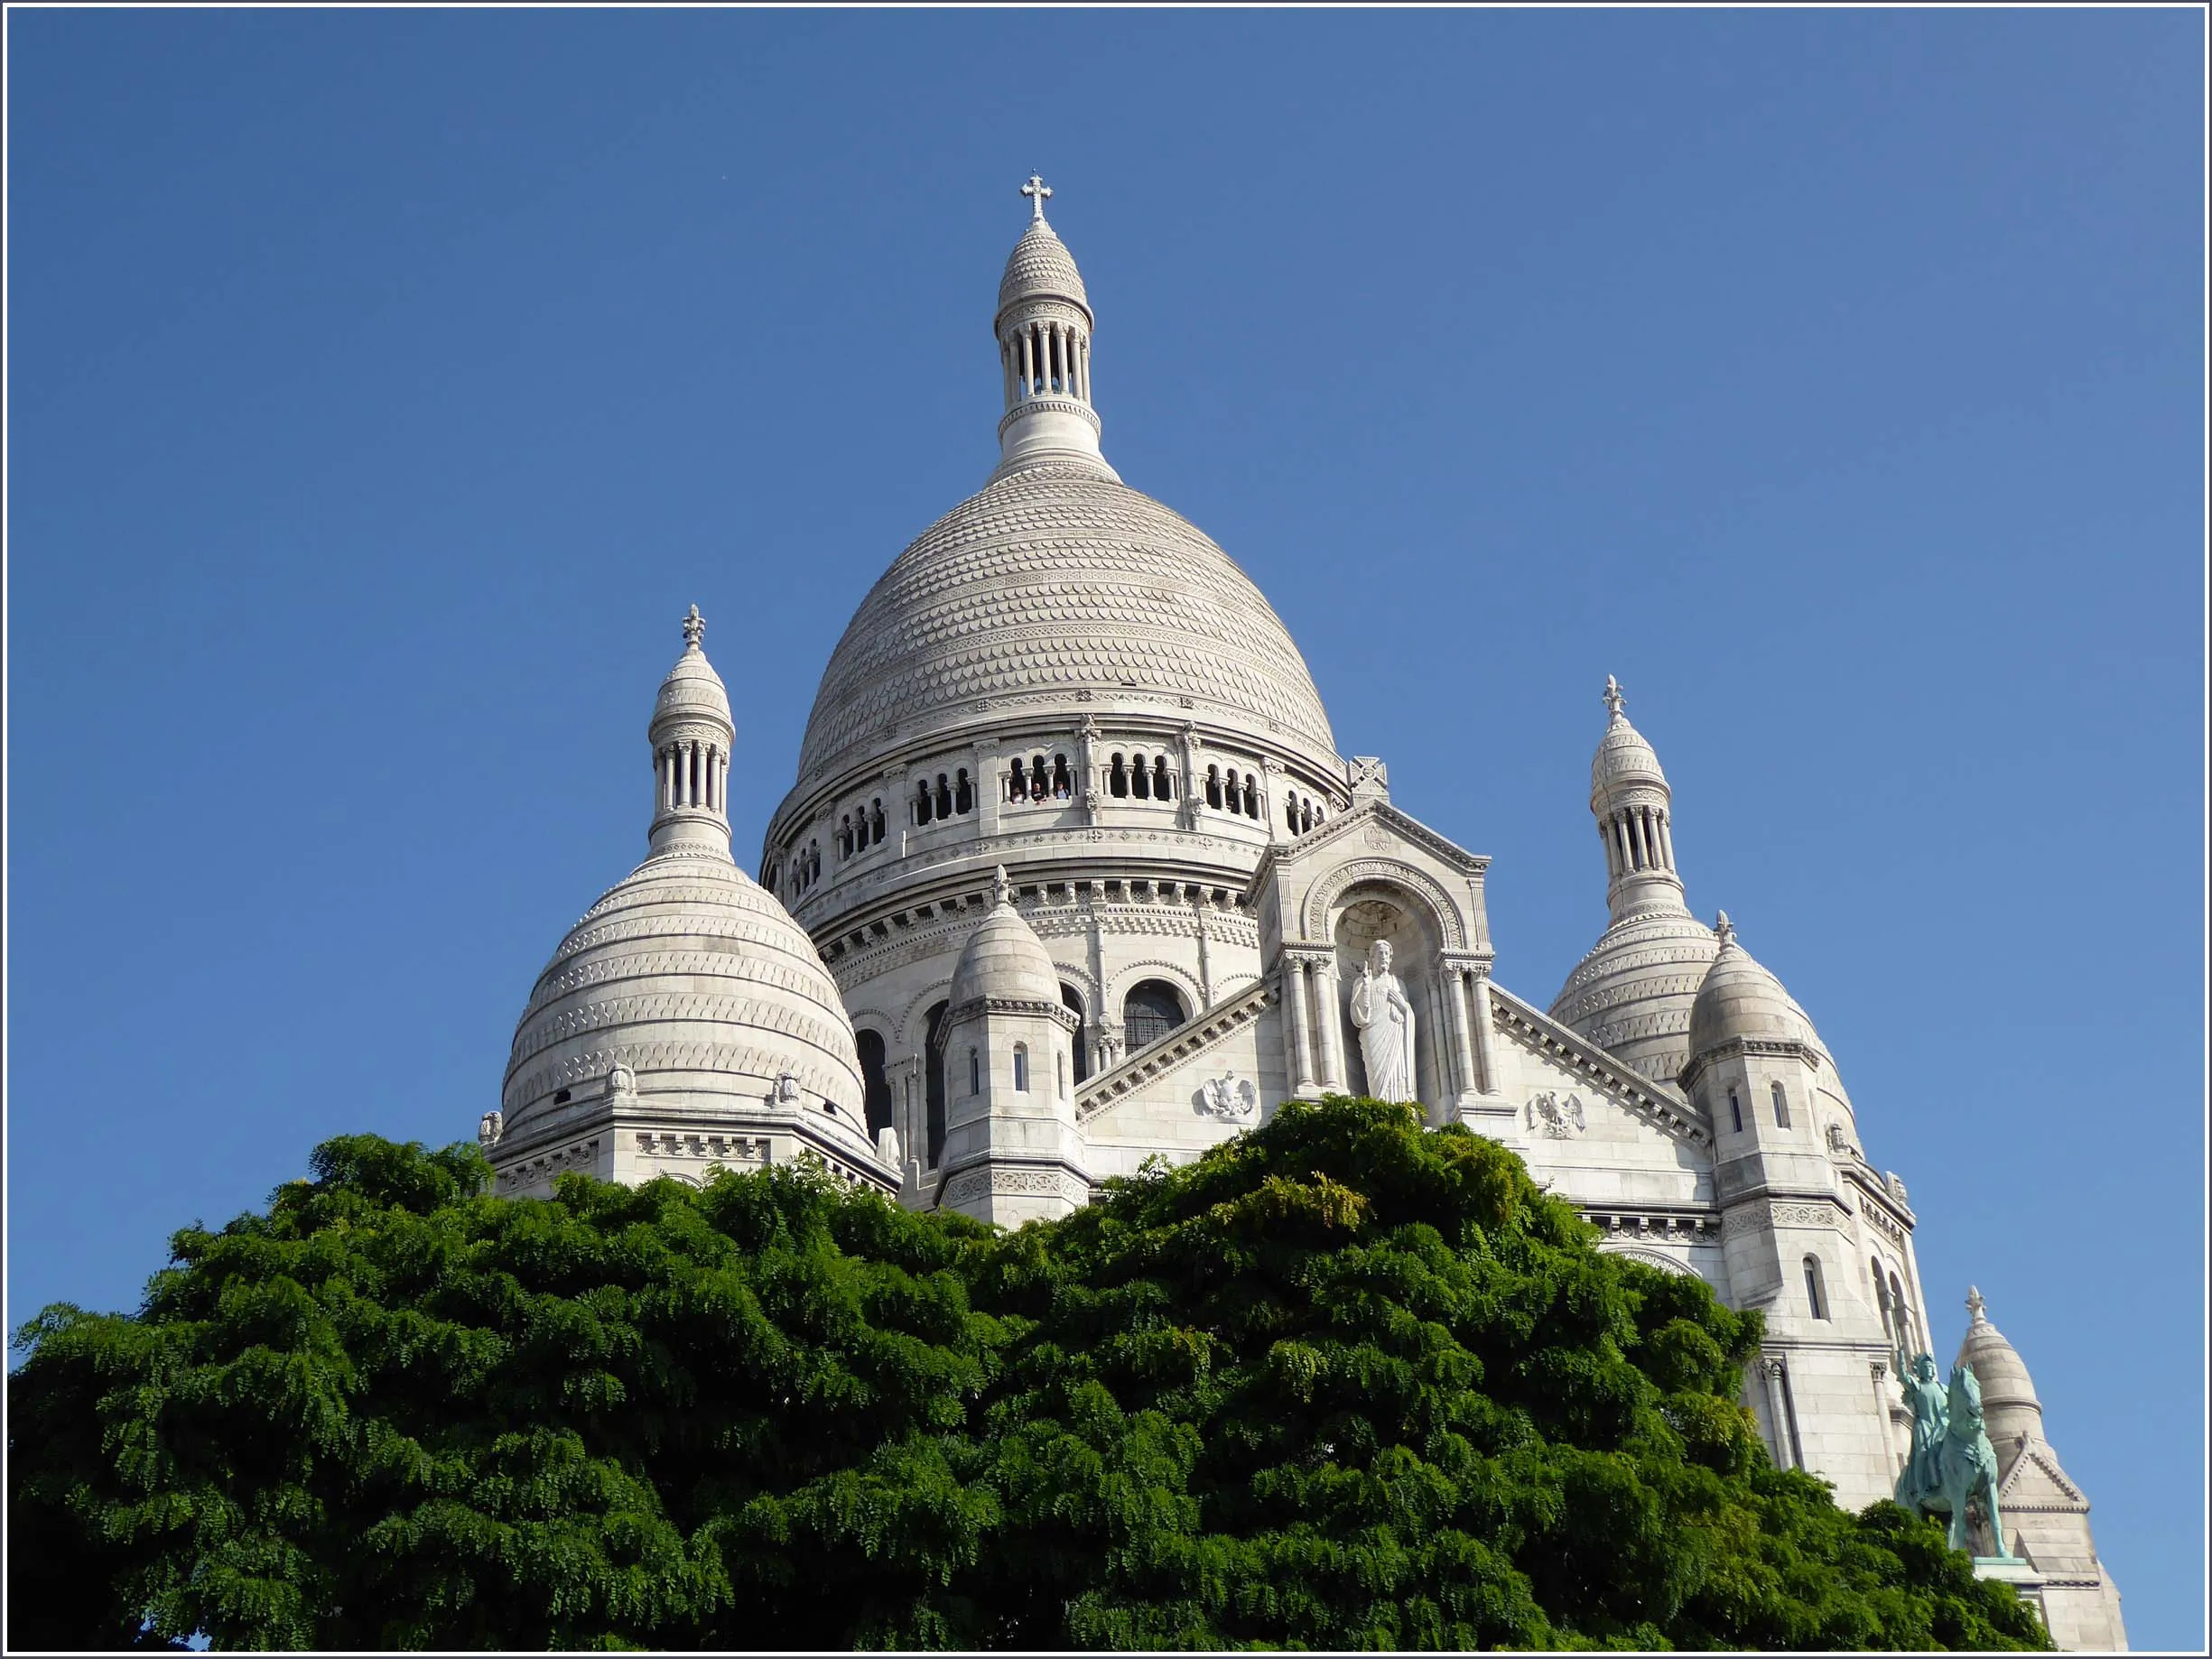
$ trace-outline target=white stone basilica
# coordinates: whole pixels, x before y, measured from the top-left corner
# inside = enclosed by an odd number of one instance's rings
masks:
[[[1093,315],[1077,265],[1043,215],[1047,190],[1032,179],[1033,218],[1006,264],[994,320],[1005,404],[996,469],[898,557],[863,599],[821,678],[793,787],[770,820],[757,883],[733,864],[726,807],[732,712],[694,610],[649,725],[655,785],[647,857],[572,927],[537,980],[516,1033],[500,1107],[481,1126],[503,1194],[544,1195],[564,1170],[627,1182],[813,1158],[841,1179],[1006,1225],[1064,1214],[1152,1155],[1187,1161],[1295,1098],[1374,1092],[1503,1142],[1606,1234],[1604,1247],[1707,1283],[1728,1305],[1763,1312],[1767,1338],[1745,1392],[1777,1462],[1817,1471],[1850,1509],[1891,1493],[1910,1440],[1892,1367],[1930,1345],[1905,1184],[1868,1161],[1849,1094],[1812,1021],[1722,919],[1708,928],[1685,904],[1666,776],[1610,680],[1590,791],[1611,922],[1547,1009],[1494,982],[1484,858],[1393,807],[1380,759],[1339,756],[1321,698],[1296,644],[1250,577],[1194,524],[1125,484],[1103,458],[1091,380]],[[2068,1647],[2124,1648],[2117,1590],[2096,1556],[2084,1499],[2044,1438],[2032,1384],[1976,1300],[1965,1350],[1983,1381],[2006,1537],[1980,1540]]]

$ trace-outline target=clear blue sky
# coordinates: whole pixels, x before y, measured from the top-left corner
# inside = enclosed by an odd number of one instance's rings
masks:
[[[1602,928],[1603,871],[1585,800],[1608,672],[1668,765],[1692,904],[1722,907],[1816,1018],[1849,1080],[1871,1155],[1908,1180],[1945,1356],[1972,1281],[2026,1356],[2142,1646],[2203,1640],[2204,1051],[2203,20],[2166,12],[914,13],[11,12],[8,15],[8,1320],[53,1299],[130,1306],[175,1226],[256,1206],[333,1132],[455,1140],[495,1103],[513,1018],[562,931],[642,852],[647,711],[694,600],[739,713],[733,814],[745,865],[789,776],[819,667],[870,580],[991,465],[999,382],[988,322],[1034,167],[1092,290],[1107,453],[1128,479],[1204,525],[1262,585],[1306,651],[1345,751],[1384,755],[1399,805],[1492,857],[1501,981],[1543,1003]]]

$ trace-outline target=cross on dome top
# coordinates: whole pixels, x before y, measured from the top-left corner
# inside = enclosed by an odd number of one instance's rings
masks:
[[[1976,1324],[1986,1323],[1985,1303],[1978,1287],[1970,1285],[1969,1293],[1966,1302],[1971,1317],[1971,1321]]]
[[[705,622],[696,605],[692,604],[682,624],[687,649],[696,650],[701,648],[705,626]]]
[[[994,907],[1010,906],[1012,887],[1007,869],[1002,864],[996,867],[993,885]]]
[[[1603,700],[1613,718],[1622,718],[1625,699],[1616,679],[1609,673]]]
[[[1734,939],[1734,928],[1726,912],[1723,910],[1717,913],[1715,931],[1722,947],[1725,947],[1733,943]]]
[[[1033,172],[1029,179],[1020,189],[1020,193],[1033,201],[1033,222],[1041,222],[1044,218],[1044,202],[1054,194],[1051,188],[1046,184],[1038,174]]]

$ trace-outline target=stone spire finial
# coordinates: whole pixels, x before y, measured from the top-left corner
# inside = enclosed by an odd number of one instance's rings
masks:
[[[994,907],[1010,907],[1012,901],[1012,887],[1006,867],[999,864],[995,870],[993,889]]]
[[[1972,1324],[1987,1324],[1985,1302],[1977,1286],[1970,1285],[1966,1304]]]
[[[1033,222],[1041,222],[1044,218],[1044,204],[1054,193],[1051,188],[1046,184],[1038,174],[1033,172],[1029,179],[1020,189],[1020,193],[1033,201]]]
[[[694,602],[690,607],[682,626],[687,650],[701,650],[705,626],[704,619]]]
[[[1622,718],[1625,698],[1616,679],[1609,673],[1603,700],[1608,709],[1610,718],[1616,721]]]
[[[1734,928],[1726,912],[1723,909],[1717,914],[1714,929],[1722,948],[1725,948],[1734,943]]]

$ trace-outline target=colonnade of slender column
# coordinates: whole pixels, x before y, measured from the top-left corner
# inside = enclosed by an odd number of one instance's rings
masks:
[[[690,740],[670,744],[661,750],[657,770],[658,806],[660,811],[701,810],[726,813],[728,757],[714,745]]]
[[[1009,407],[1031,397],[1056,394],[1091,402],[1089,339],[1075,328],[1064,322],[1042,321],[1020,327],[1008,338],[1004,353],[1006,399]]]
[[[1340,1091],[1351,1087],[1343,1030],[1343,996],[1334,951],[1292,948],[1284,955],[1286,1063],[1296,1093]],[[1479,964],[1446,958],[1438,960],[1430,984],[1432,1009],[1441,1003],[1444,1013],[1440,1029],[1425,1029],[1417,1035],[1417,1046],[1443,1043],[1439,1077],[1452,1096],[1492,1093],[1492,1033],[1484,991],[1485,974]]]
[[[1610,875],[1613,878],[1644,870],[1671,871],[1675,868],[1668,810],[1664,807],[1646,805],[1619,809],[1599,825],[1606,847]]]

